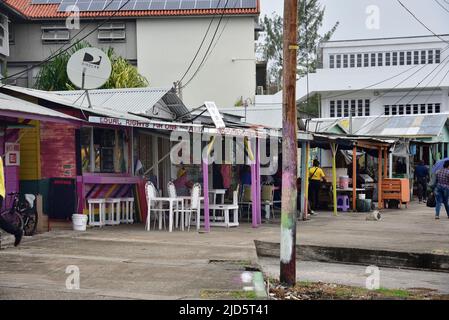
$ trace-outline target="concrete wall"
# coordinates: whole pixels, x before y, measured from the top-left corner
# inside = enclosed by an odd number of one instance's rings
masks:
[[[8,74],[10,75],[23,70],[32,65],[45,59],[51,55],[63,45],[62,43],[43,43],[41,39],[42,33],[41,26],[51,24],[50,22],[27,22],[22,24],[13,24],[11,32],[13,32],[14,41],[10,46],[10,56],[8,60]],[[126,22],[126,40],[123,42],[98,42],[98,31],[94,32],[85,39],[93,46],[101,48],[106,48],[113,47],[118,55],[122,56],[134,63],[137,58],[136,43],[136,26],[135,21],[130,20],[126,21],[122,20],[117,20],[117,22]],[[71,39],[72,43],[77,39],[81,38],[96,28],[99,22],[87,22],[80,25],[80,29],[86,28],[81,34],[75,37],[79,30],[71,30]],[[27,86],[32,86],[38,73],[38,67],[26,74],[21,75],[18,85]],[[54,24],[59,24],[64,22],[56,22]]]
[[[211,45],[213,50],[206,63],[194,79],[182,92],[184,102],[191,107],[196,107],[207,101],[215,101],[218,107],[232,107],[241,98],[254,100],[256,85],[256,71],[254,29],[254,16],[246,17],[224,17],[216,37],[217,45]],[[137,20],[137,55],[139,71],[148,78],[152,86],[170,86],[182,77],[199,47],[212,17],[197,17],[179,18],[144,19]],[[183,82],[185,84],[195,72],[204,55],[211,40],[219,19],[216,18],[207,37],[197,60]]]

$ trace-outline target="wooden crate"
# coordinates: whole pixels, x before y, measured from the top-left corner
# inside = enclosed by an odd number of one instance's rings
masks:
[[[410,187],[408,179],[382,179],[382,198],[385,202],[385,200],[397,200],[401,204],[407,205],[410,201]]]

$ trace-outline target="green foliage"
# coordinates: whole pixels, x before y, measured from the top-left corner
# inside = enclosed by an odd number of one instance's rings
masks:
[[[40,70],[36,81],[35,88],[48,91],[76,90],[75,86],[70,81],[66,72],[66,66],[71,56],[78,50],[92,46],[87,42],[83,41],[83,42],[78,43],[72,48],[66,52],[57,56],[49,62],[43,65]],[[105,51],[112,63],[112,71],[111,76],[102,88],[103,89],[120,88],[130,88],[147,87],[149,84],[146,78],[139,74],[136,67],[130,64],[127,60],[120,56],[116,55],[113,48],[110,48]]]
[[[298,7],[298,41],[299,47],[297,60],[298,64],[298,73],[301,77],[309,72],[313,72],[317,69],[318,56],[317,49],[320,42],[329,40],[336,30],[339,24],[338,21],[331,30],[323,34],[319,34],[319,30],[323,23],[325,8],[321,6],[319,0],[299,0]],[[276,83],[279,87],[282,81],[283,59],[283,18],[275,14],[271,17],[265,16],[261,21],[266,33],[266,38],[260,49],[264,57],[269,63],[269,73],[270,81]]]

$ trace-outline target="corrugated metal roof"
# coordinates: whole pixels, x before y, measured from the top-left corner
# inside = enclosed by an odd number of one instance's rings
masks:
[[[70,116],[60,112],[55,111],[51,109],[32,103],[1,93],[0,94],[0,110],[4,110],[12,112],[17,112],[29,114],[33,114],[43,116],[57,118],[67,120],[71,120],[80,121],[79,119]]]
[[[123,112],[118,111],[110,109],[106,109],[102,107],[94,106],[94,108],[90,108],[82,105],[77,105],[70,99],[54,92],[51,92],[20,87],[14,86],[6,85],[1,88],[37,98],[45,100],[65,106],[75,108],[84,111],[104,116],[126,119],[131,120],[139,120],[137,121],[145,120],[145,118]]]
[[[175,117],[183,115],[189,112],[183,103],[171,88],[148,88],[112,89],[89,90],[89,96],[94,109],[98,107],[119,112],[137,114],[153,117],[173,120]],[[85,91],[78,90],[76,91],[60,91],[53,93],[69,100],[74,104],[85,107],[89,107],[88,100],[84,97]],[[168,108],[170,112],[160,113],[163,106]],[[159,103],[160,107],[155,113],[153,108]]]
[[[436,137],[440,135],[449,117],[449,113],[442,113],[440,114],[416,115],[392,116],[366,117],[357,117],[353,118],[353,134],[360,136],[393,137]],[[308,129],[313,132],[330,132],[334,126],[338,126],[345,131],[349,132],[349,119],[330,119],[315,119],[311,120]]]

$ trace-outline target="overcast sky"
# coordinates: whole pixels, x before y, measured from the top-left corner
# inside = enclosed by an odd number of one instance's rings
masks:
[[[334,35],[333,40],[388,37],[423,35],[430,35],[431,33],[422,26],[409,14],[399,4],[396,0],[320,0],[322,4],[326,7],[325,19],[323,29],[328,30],[334,25],[337,20],[341,24]],[[439,34],[449,34],[449,0],[402,0],[403,3],[423,22],[432,30]],[[261,5],[262,15],[266,14],[269,15],[273,12],[283,15],[283,0],[261,0]],[[377,6],[379,15],[376,11],[371,11],[371,15],[365,12],[372,6]],[[437,1],[447,8],[448,12],[438,5]],[[367,19],[371,22],[370,27],[367,27]],[[375,24],[378,19],[378,28]],[[374,20],[370,19],[372,16]]]

